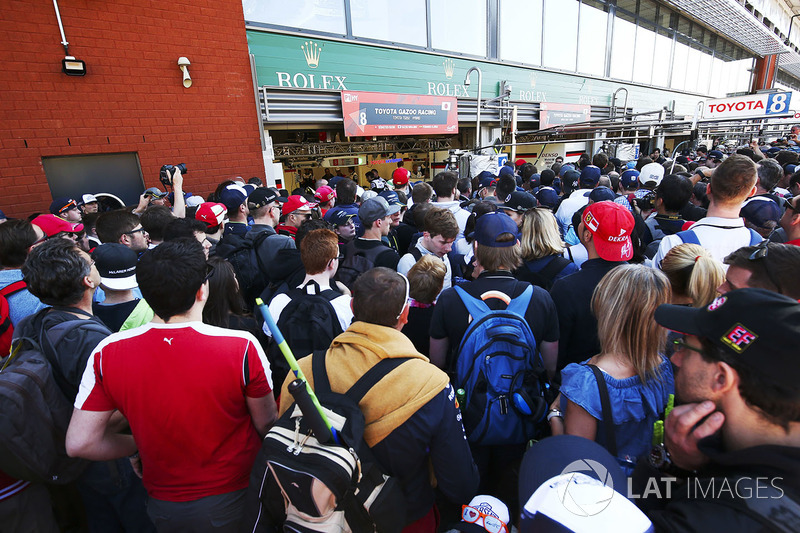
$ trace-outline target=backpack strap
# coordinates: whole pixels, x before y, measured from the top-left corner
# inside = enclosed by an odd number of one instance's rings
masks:
[[[764,240],[764,238],[754,230],[752,228],[748,228],[750,232],[751,235],[750,246],[755,246],[757,245]]]
[[[689,229],[684,231],[682,231],[675,234],[681,239],[682,243],[689,243],[693,244],[700,245],[700,242],[696,234],[693,230]]]
[[[416,245],[414,245],[409,249],[409,253],[414,257],[415,261],[419,261],[422,257],[422,252],[418,249]]]
[[[491,312],[491,310],[485,302],[479,298],[475,298],[470,295],[460,286],[453,287],[465,306],[469,314],[476,320],[480,317]]]
[[[318,350],[313,352],[312,357],[312,373],[314,380],[314,390],[317,395],[331,392],[331,388],[326,369],[325,359],[326,359],[327,350]]]
[[[6,297],[10,295],[20,291],[28,287],[24,280],[19,280],[8,285],[0,290],[0,295]]]
[[[345,394],[353,401],[358,404],[364,396],[373,386],[399,366],[411,358],[387,358],[380,361],[364,374]]]
[[[529,285],[518,297],[512,299],[508,305],[505,311],[516,314],[522,317],[524,317],[526,313],[534,291],[533,285]]]
[[[559,274],[571,261],[559,255],[553,257],[550,262],[537,273],[544,278],[548,282],[553,280],[557,274]]]
[[[606,382],[601,370],[596,365],[588,364],[587,366],[591,369],[597,381],[600,396],[603,420],[606,436],[606,448],[612,456],[617,457],[617,447],[614,429],[613,414],[611,408],[609,395]]]

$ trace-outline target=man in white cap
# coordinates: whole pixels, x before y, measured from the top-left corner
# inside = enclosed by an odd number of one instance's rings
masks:
[[[77,204],[81,211],[84,216],[90,213],[94,213],[98,212],[98,201],[96,197],[92,194],[83,194],[81,198]]]

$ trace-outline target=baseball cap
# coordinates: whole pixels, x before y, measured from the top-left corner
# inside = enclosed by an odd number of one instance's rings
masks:
[[[563,176],[563,183],[569,183],[572,189],[577,189],[579,186],[579,182],[581,173],[576,170],[572,169],[568,169],[566,173]]]
[[[705,338],[753,372],[779,384],[794,388],[800,379],[800,367],[797,363],[796,347],[800,336],[800,305],[796,300],[772,291],[761,289],[747,288],[731,291],[719,297],[706,307],[694,308],[668,304],[659,305],[655,313],[656,322],[666,328],[677,332]]]
[[[73,199],[65,197],[59,197],[54,199],[50,206],[49,210],[51,214],[56,215],[63,213],[67,211],[78,207],[76,201]]]
[[[498,248],[514,246],[520,237],[518,226],[510,217],[501,211],[487,213],[477,219],[474,232],[471,235],[479,244],[490,247]],[[516,239],[504,242],[498,242],[498,237],[505,233],[510,233],[514,235]]]
[[[116,290],[128,290],[137,287],[136,270],[138,255],[133,249],[118,243],[104,243],[96,247],[91,254],[100,275],[102,284],[109,289]]]
[[[510,531],[509,523],[510,519],[510,513],[506,504],[497,498],[489,495],[479,495],[472,498],[467,507],[462,510],[462,521],[452,526],[454,530],[465,533],[484,533],[497,530],[490,526],[500,527],[498,523],[485,523],[485,520],[491,520],[491,517],[502,522],[506,527],[506,531]]]
[[[496,183],[496,177],[491,172],[487,171],[482,171],[478,176],[479,184],[479,188],[484,188],[494,186]]]
[[[185,199],[186,207],[198,207],[203,204],[205,200],[202,196],[198,195],[193,195],[190,193],[186,193],[187,197]]]
[[[410,172],[406,169],[401,167],[394,170],[392,174],[392,181],[395,187],[401,187],[407,184],[409,179]]]
[[[248,197],[255,189],[255,187],[251,185],[242,185],[235,183],[225,187],[220,194],[220,202],[226,206],[229,211],[236,210]]]
[[[227,209],[222,203],[205,202],[199,206],[195,214],[195,218],[200,221],[205,223],[209,228],[219,226],[225,219],[227,213]]]
[[[617,197],[610,188],[604,186],[600,186],[593,189],[588,196],[589,200],[593,202],[612,201]]]
[[[143,194],[146,195],[152,195],[153,197],[160,198],[167,196],[167,192],[162,192],[159,188],[155,187],[151,187],[151,188],[146,189]]]
[[[360,199],[362,203],[367,200],[371,198],[374,198],[378,196],[378,192],[374,190],[367,190],[363,192],[363,193],[360,197]]]
[[[761,196],[757,196],[749,199],[743,204],[739,215],[744,218],[747,222],[759,228],[771,230],[777,226],[782,216],[782,209],[775,201],[768,197]]]
[[[311,209],[317,206],[317,203],[311,203],[303,195],[290,195],[282,207],[282,215],[287,215],[296,211],[304,213],[309,213]]]
[[[555,207],[558,203],[558,195],[554,189],[547,187],[549,188],[542,188],[536,193],[536,197],[540,205],[545,206],[551,208]]]
[[[724,157],[724,155],[721,151],[717,150],[712,150],[708,152],[708,158],[720,160]]]
[[[53,214],[47,214],[43,215],[39,215],[31,221],[32,224],[38,226],[48,238],[54,236],[62,232],[77,233],[83,230],[83,224],[79,223],[74,225],[71,223]]]
[[[581,219],[585,226],[594,236],[593,243],[599,256],[608,261],[629,261],[633,255],[633,249],[631,239],[631,233],[634,227],[634,220],[627,208],[610,201],[602,201],[588,205],[584,211]]]
[[[629,189],[636,188],[639,184],[640,172],[634,169],[630,169],[623,172],[620,176],[620,181],[624,188]]]
[[[500,168],[497,176],[499,177],[503,175],[508,175],[512,177],[514,177],[515,176],[514,171],[512,168],[506,165],[501,166]]]
[[[628,161],[625,166],[626,166],[627,169],[635,169],[636,167],[636,161]]]
[[[399,204],[391,206],[383,196],[376,196],[363,201],[358,212],[359,218],[363,224],[369,227],[377,220],[398,212],[402,208]]]
[[[515,166],[519,167],[527,163],[528,162],[524,159],[520,158],[515,161]]]
[[[395,191],[386,190],[379,192],[378,196],[382,197],[386,200],[390,207],[395,206],[399,206],[402,208],[404,204],[402,204],[397,193]]]
[[[356,215],[342,210],[334,212],[329,218],[329,222],[336,226],[340,226],[348,224],[353,217]]]
[[[796,172],[798,165],[792,164],[789,164],[785,165],[784,170],[785,174],[792,174]]]
[[[599,181],[602,172],[600,168],[594,165],[587,165],[580,173],[579,183],[581,188],[588,188],[595,187]]]
[[[81,206],[98,201],[96,197],[92,194],[83,194],[80,199],[77,203],[78,206]]]
[[[317,189],[314,195],[317,200],[321,203],[328,202],[332,200],[336,197],[336,193],[334,189],[327,185],[323,185]]]
[[[270,187],[259,187],[248,196],[248,206],[252,209],[257,209],[265,206],[273,202],[278,202],[283,203],[288,200],[281,195],[277,189]]]
[[[526,192],[514,191],[509,196],[509,197],[504,204],[500,206],[500,209],[506,209],[521,213],[533,208],[537,207],[538,203],[535,197]]]
[[[575,170],[575,168],[573,164],[569,163],[562,165],[560,169],[559,170],[559,177],[564,177],[567,171],[574,170]]]
[[[650,163],[642,167],[639,177],[640,183],[644,185],[653,185],[657,186],[662,180],[665,171],[663,166],[657,163]]]
[[[645,515],[629,500],[622,495],[627,488],[627,479],[618,462],[605,448],[593,441],[572,435],[560,435],[538,441],[525,454],[520,469],[519,502],[524,502],[519,531],[543,533],[573,531],[619,529],[623,531],[639,532],[652,531],[652,525]]]

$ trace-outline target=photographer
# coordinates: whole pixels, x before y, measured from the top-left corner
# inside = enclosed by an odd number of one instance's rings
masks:
[[[183,182],[182,167],[185,172],[185,164],[178,165],[166,165],[161,169],[160,178],[165,187],[172,186],[174,194],[174,204],[172,208],[172,214],[178,218],[185,218],[186,208],[183,187]],[[157,195],[156,191],[161,192],[156,188],[149,188],[140,197],[138,206],[133,210],[133,214],[140,215],[151,205],[157,205],[158,200],[163,199],[162,205],[166,204],[166,193],[162,196]]]

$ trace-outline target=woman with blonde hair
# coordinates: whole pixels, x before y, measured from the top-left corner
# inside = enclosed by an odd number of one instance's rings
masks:
[[[685,243],[672,248],[662,260],[661,269],[668,278],[672,288],[672,303],[679,305],[689,305],[693,307],[704,307],[711,303],[718,295],[717,289],[725,280],[725,271],[723,265],[715,259],[711,255],[705,248],[695,244]]]
[[[555,215],[547,208],[534,208],[525,212],[521,228],[522,237],[520,241],[523,260],[523,265],[515,271],[515,277],[520,280],[529,282],[549,290],[555,281],[579,270],[578,266],[562,256],[566,244],[561,239]]]
[[[672,368],[668,360],[661,352],[667,332],[654,321],[654,312],[659,305],[670,302],[671,290],[667,277],[658,270],[641,265],[622,265],[610,271],[595,289],[591,303],[593,312],[597,318],[601,353],[580,364],[571,364],[562,369],[561,409],[552,410],[548,418],[563,417],[565,433],[594,440],[603,445],[616,457],[627,474],[631,474],[638,459],[648,453],[651,447],[654,423],[662,414],[674,389]],[[560,432],[556,423],[554,433]]]

